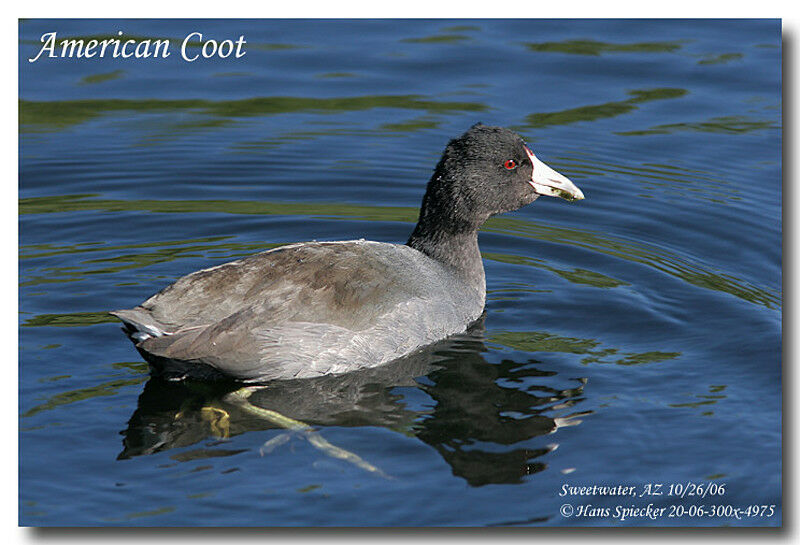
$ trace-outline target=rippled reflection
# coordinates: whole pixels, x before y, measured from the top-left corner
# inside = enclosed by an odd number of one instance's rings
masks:
[[[177,461],[237,454],[242,450],[225,448],[224,439],[250,431],[297,426],[297,422],[314,426],[324,434],[324,426],[380,426],[418,439],[436,449],[455,474],[473,486],[522,482],[522,477],[546,469],[546,463],[538,458],[553,450],[553,440],[535,446],[528,440],[555,432],[559,427],[580,423],[579,403],[584,400],[585,377],[561,377],[536,360],[522,362],[504,360],[494,365],[482,357],[486,349],[482,323],[469,332],[434,345],[417,354],[377,368],[340,375],[298,380],[276,381],[254,391],[248,401],[254,406],[278,414],[269,420],[244,409],[229,395],[240,387],[234,384],[169,383],[154,378],[148,381],[124,433],[122,459],[195,444],[213,438],[212,444],[171,456]],[[290,437],[278,434],[260,450],[265,455],[277,452]],[[413,407],[405,388],[415,388],[431,401]]]

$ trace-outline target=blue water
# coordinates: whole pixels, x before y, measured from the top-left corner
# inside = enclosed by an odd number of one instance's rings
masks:
[[[600,20],[338,21],[27,20],[20,23],[20,315],[20,523],[26,525],[532,525],[776,526],[781,524],[781,38],[779,21],[610,21]],[[480,236],[489,293],[484,324],[421,355],[368,373],[274,384],[252,396],[252,404],[313,426],[316,432],[292,431],[230,402],[230,386],[165,383],[149,378],[147,366],[105,310],[131,307],[186,273],[288,242],[363,238],[404,243],[413,226],[424,187],[445,144],[477,121],[512,127],[525,137],[540,158],[575,181],[587,198],[578,203],[543,198],[519,211],[490,219]],[[42,33],[57,31],[59,38],[117,34],[174,40],[169,59],[45,58],[33,62]],[[180,60],[178,43],[193,30],[217,40],[246,38],[243,58]],[[562,486],[627,485],[642,492],[649,483],[664,485],[661,497],[561,496]],[[614,517],[614,508],[649,505],[668,509],[658,518]],[[669,497],[667,487],[690,483],[717,495]],[[579,511],[589,503],[612,514]]]

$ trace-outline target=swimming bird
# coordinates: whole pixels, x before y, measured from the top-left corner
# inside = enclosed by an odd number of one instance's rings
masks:
[[[519,209],[543,195],[575,200],[585,197],[570,180],[541,162],[519,135],[508,129],[477,124],[448,143],[426,188],[416,226],[405,245],[362,240],[294,243],[189,274],[133,308],[110,312],[124,323],[124,330],[155,373],[173,380],[188,378],[265,382],[276,379],[310,378],[382,365],[465,329],[483,314],[486,292],[484,269],[478,245],[478,229],[492,215]]]

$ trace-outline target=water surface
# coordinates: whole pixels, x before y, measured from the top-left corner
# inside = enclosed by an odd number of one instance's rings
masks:
[[[779,525],[781,520],[781,29],[777,21],[424,21],[87,21],[25,20],[20,25],[20,316],[20,523],[26,525]],[[490,219],[480,234],[488,291],[485,321],[469,331],[383,368],[337,377],[276,383],[250,397],[251,406],[274,411],[272,420],[236,401],[236,385],[172,384],[150,379],[146,365],[106,311],[134,305],[184,274],[285,243],[306,240],[368,239],[404,243],[413,226],[424,187],[445,144],[477,121],[512,127],[524,136],[541,158],[577,182],[587,197],[579,204],[544,198],[519,211]],[[654,505],[776,505],[772,517],[617,519],[562,516],[561,485],[644,485],[652,483],[725,483],[726,495],[711,502],[652,497]],[[179,40],[193,30],[221,40],[245,35],[249,46],[243,59],[182,61],[176,53],[167,59],[41,59],[31,64],[41,34],[55,30],[63,37],[125,35]],[[604,507],[648,503],[593,496],[570,502]],[[302,421],[317,431],[285,430]]]

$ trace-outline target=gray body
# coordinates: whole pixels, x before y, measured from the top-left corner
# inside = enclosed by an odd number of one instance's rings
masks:
[[[485,291],[482,263],[480,273],[470,276],[409,246],[363,241],[301,243],[281,247],[185,276],[133,309],[112,312],[125,323],[137,348],[147,360],[163,370],[181,375],[221,375],[248,382],[292,378],[307,378],[377,366],[410,353],[423,346],[466,329],[484,311]]]
[[[426,188],[417,224],[406,245],[361,241],[300,243],[279,248],[185,276],[134,309],[115,311],[140,353],[158,370],[172,377],[231,378],[248,382],[317,377],[377,366],[408,354],[424,346],[464,330],[482,315],[485,299],[484,269],[478,245],[478,229],[491,215],[514,210],[533,202],[540,194],[582,199],[584,194],[567,179],[540,162],[519,136],[507,129],[477,124],[448,144]]]

